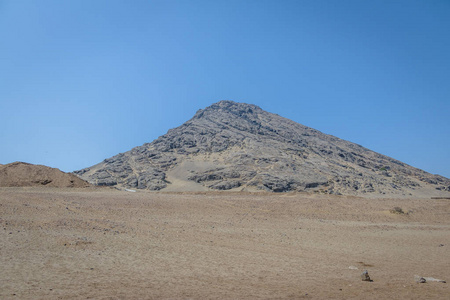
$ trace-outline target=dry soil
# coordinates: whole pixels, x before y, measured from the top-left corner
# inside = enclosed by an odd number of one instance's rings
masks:
[[[415,283],[414,275],[450,280],[450,199],[370,199],[340,196],[293,194],[194,193],[170,193],[130,192],[99,188],[69,189],[23,187],[19,188],[0,188],[0,298],[7,299],[293,299],[448,299],[450,293],[449,284],[436,282]],[[359,276],[367,269],[373,282],[362,282]],[[400,207],[405,214],[390,213],[394,207]]]
[[[21,162],[15,162],[5,165],[0,165],[0,187],[18,187],[35,186],[58,187],[58,188],[65,187],[73,187],[78,188],[91,186],[89,183],[79,178],[73,174],[63,172],[58,169],[42,165],[37,165]]]

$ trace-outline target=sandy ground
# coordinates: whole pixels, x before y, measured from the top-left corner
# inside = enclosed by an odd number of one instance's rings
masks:
[[[0,266],[0,299],[284,299],[449,299],[450,292],[449,283],[429,282],[421,284],[414,281],[414,275],[450,280],[450,200],[414,199],[368,199],[339,196],[289,194],[173,193],[127,192],[107,189],[0,188]],[[374,282],[361,282],[360,275],[365,268]],[[401,215],[388,212],[396,205],[410,214]]]

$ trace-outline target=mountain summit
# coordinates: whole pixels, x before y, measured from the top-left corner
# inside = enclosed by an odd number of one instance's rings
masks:
[[[321,132],[263,110],[259,106],[224,100],[198,111],[193,118],[154,141],[107,159],[96,165],[74,173],[93,184],[152,190],[185,191],[219,190],[268,191],[278,192],[299,191],[312,191],[334,194],[388,194],[407,195],[420,193],[426,190],[434,195],[445,194],[450,190],[450,179],[437,175],[433,175],[358,145]]]

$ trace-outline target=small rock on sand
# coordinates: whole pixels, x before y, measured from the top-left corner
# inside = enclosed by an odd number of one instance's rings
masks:
[[[415,275],[415,281],[419,283],[432,282],[437,282],[446,283],[446,281],[444,280],[431,277],[422,277],[418,275]]]
[[[415,281],[418,283],[426,283],[426,279],[420,276],[416,275],[415,276]]]
[[[371,281],[369,274],[368,276],[368,271],[366,270],[364,270],[361,275],[362,282],[363,281]]]

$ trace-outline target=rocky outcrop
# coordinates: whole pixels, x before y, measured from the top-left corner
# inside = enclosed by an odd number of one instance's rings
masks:
[[[192,119],[150,143],[138,147],[105,160],[97,165],[75,172],[80,177],[94,184],[153,190],[170,189],[181,182],[204,189],[221,190],[237,189],[242,190],[255,190],[279,192],[298,191],[314,191],[335,194],[407,194],[427,186],[441,192],[450,191],[450,180],[444,177],[430,174],[358,145],[318,131],[274,114],[269,113],[256,106],[232,101],[220,101],[196,113]]]

